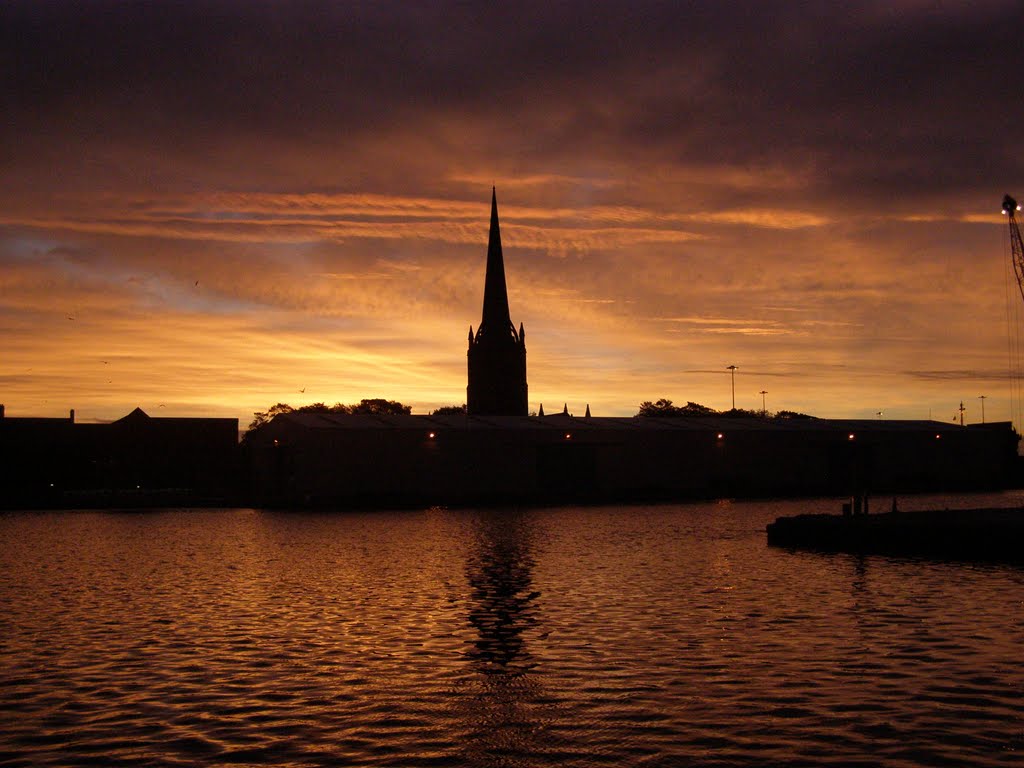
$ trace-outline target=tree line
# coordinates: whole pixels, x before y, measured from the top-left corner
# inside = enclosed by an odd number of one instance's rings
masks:
[[[709,407],[690,401],[682,406],[673,405],[672,400],[663,398],[656,401],[645,401],[640,404],[637,416],[675,417],[680,416],[707,416],[748,417],[782,419],[809,419],[814,417],[794,411],[782,410],[773,414],[763,413],[759,411],[740,409],[732,409],[724,411],[718,411]]]
[[[389,415],[411,415],[411,407],[400,402],[381,398],[364,398],[357,403],[328,405],[322,402],[295,407],[280,402],[261,412],[255,412],[253,421],[249,424],[248,431],[257,430],[279,415],[291,413],[301,413]],[[759,411],[736,409],[721,411],[690,401],[681,406],[674,405],[671,399],[662,398],[655,401],[645,401],[640,404],[637,416],[665,417],[690,416],[764,417],[778,419],[808,419],[814,417],[785,409],[772,414],[763,414]],[[431,411],[429,415],[457,415],[466,413],[466,404],[458,406],[444,406]]]
[[[411,415],[411,406],[405,405],[398,401],[379,398],[365,398],[354,404],[337,403],[330,405],[321,402],[295,407],[280,402],[261,412],[255,412],[253,421],[248,426],[249,431],[256,430],[273,420],[275,416],[291,413],[300,413],[388,415]],[[444,406],[432,411],[429,415],[447,415],[462,414],[466,412],[466,405],[459,406]]]

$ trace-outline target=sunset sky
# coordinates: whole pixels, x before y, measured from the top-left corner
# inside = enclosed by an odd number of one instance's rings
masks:
[[[1007,191],[1024,199],[1023,5],[1014,2],[886,2],[873,3],[563,2],[474,3],[16,2],[0,5],[0,62],[5,96],[0,131],[0,398],[9,416],[58,416],[74,407],[80,420],[115,420],[139,405],[153,416],[237,416],[244,425],[267,406],[384,397],[412,405],[414,414],[465,401],[467,331],[480,320],[491,187],[497,188],[512,319],[527,329],[529,408],[632,416],[642,400],[696,401],[719,410],[731,406],[728,365],[736,364],[736,405],[743,408],[790,409],[827,417],[952,419],[963,399],[969,420],[999,420],[1011,417],[1009,334],[1024,303],[1007,278],[1008,239],[999,204]]]

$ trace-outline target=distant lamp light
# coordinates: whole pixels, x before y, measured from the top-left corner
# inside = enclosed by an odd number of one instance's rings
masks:
[[[275,446],[278,446],[279,444],[279,440],[275,438],[273,441],[273,445]]]
[[[722,440],[724,438],[724,434],[722,433],[717,433],[717,438],[718,440]]]
[[[564,439],[566,440],[570,440],[573,438],[572,437],[571,433],[567,433],[564,435]]]
[[[429,434],[428,432],[428,439],[432,440],[435,439],[436,435],[434,432],[430,432]]]
[[[941,439],[941,434],[936,434],[935,437],[936,441],[937,440]]]
[[[855,434],[853,433],[849,433],[848,436],[848,440],[851,441],[855,440]]]

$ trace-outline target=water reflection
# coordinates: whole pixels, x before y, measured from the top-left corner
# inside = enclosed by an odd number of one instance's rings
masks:
[[[470,608],[468,619],[478,634],[469,653],[477,672],[486,675],[518,676],[527,672],[532,664],[523,636],[525,630],[535,625],[534,603],[540,594],[532,589],[531,573],[533,562],[530,547],[530,528],[523,515],[512,512],[506,516],[487,513],[477,518],[474,547],[467,561]]]
[[[552,720],[552,702],[545,696],[528,638],[538,638],[537,601],[542,595],[532,587],[534,525],[530,515],[514,511],[480,512],[474,519],[473,546],[467,558],[466,569],[469,592],[467,620],[475,632],[466,652],[468,672],[457,700],[466,730],[465,757],[471,765],[491,766],[532,763],[534,759],[550,752],[552,745],[548,727]],[[516,760],[510,763],[509,756],[515,754]]]

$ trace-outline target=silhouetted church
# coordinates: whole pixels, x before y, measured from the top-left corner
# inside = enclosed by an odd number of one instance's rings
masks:
[[[511,321],[495,192],[493,188],[482,318],[475,333],[470,327],[467,356],[467,413],[420,415],[281,413],[246,439],[253,503],[272,505],[425,505],[522,501],[647,499],[755,495],[843,494],[859,488],[886,492],[1004,486],[1016,460],[1017,436],[1009,423],[962,427],[929,421],[772,419],[741,415],[610,417],[571,415],[566,406],[559,414],[528,416],[525,333]]]
[[[495,415],[528,416],[528,388],[526,374],[525,332],[521,322],[517,332],[510,315],[495,191],[492,187],[491,212],[482,318],[475,336],[471,325],[469,331],[467,358],[468,362],[467,413],[471,415]]]
[[[237,419],[151,418],[139,409],[111,424],[75,424],[75,419],[7,419],[0,404],[0,507],[88,505],[95,506],[220,503],[233,496],[238,459],[247,467],[248,502],[261,505],[338,506],[428,505],[521,502],[644,500],[748,495],[778,496],[1003,488],[1015,478],[1019,437],[1009,422],[959,426],[931,421],[776,419],[740,414],[612,417],[571,415],[566,405],[559,414],[528,416],[525,333],[513,325],[509,309],[495,193],[493,189],[482,317],[477,330],[469,333],[467,412],[424,415],[353,414],[300,412],[282,414],[247,435],[243,456],[237,444]]]

